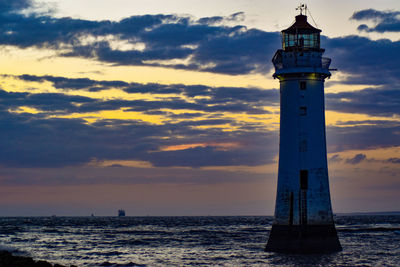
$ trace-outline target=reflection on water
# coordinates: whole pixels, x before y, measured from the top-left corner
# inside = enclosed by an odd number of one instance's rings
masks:
[[[340,216],[336,218],[339,237],[343,248],[342,252],[325,255],[289,255],[274,253],[267,253],[263,251],[272,221],[272,217],[256,217],[61,217],[0,218],[0,246],[25,254],[32,256],[37,260],[41,259],[67,265],[74,264],[80,266],[96,266],[106,263],[120,264],[118,266],[132,266],[132,264],[153,266],[174,265],[220,265],[224,266],[241,265],[320,266],[400,266],[400,216]]]

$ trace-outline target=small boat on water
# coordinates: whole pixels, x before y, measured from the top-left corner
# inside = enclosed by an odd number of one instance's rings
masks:
[[[127,214],[125,214],[125,210],[121,209],[119,210],[118,211],[118,217],[123,217]]]

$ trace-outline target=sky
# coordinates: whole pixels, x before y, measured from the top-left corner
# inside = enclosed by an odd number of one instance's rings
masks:
[[[56,1],[0,0],[0,216],[97,215],[116,215],[118,209],[123,208],[130,216],[165,215],[273,215],[277,180],[279,135],[279,82],[273,79],[272,55],[281,47],[279,32],[293,23],[299,1],[237,0],[147,0],[60,0]],[[400,2],[396,0],[379,0],[308,1],[310,22],[322,30],[321,46],[326,49],[325,56],[332,58],[332,67],[338,69],[325,84],[327,144],[331,195],[334,213],[400,210]]]

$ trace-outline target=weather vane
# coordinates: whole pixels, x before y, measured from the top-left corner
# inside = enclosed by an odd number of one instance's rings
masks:
[[[306,15],[307,7],[307,5],[305,4],[300,4],[296,9],[296,10],[300,10],[300,15],[303,15],[303,10],[305,15]]]

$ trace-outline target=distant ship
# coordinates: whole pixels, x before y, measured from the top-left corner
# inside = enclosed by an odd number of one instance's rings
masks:
[[[125,210],[121,209],[119,210],[118,211],[118,217],[123,217],[127,214],[125,214]]]

